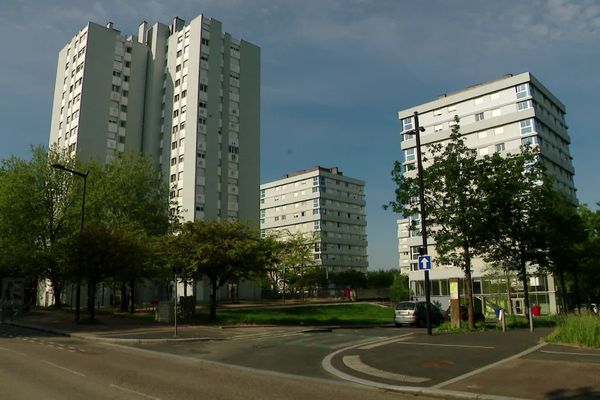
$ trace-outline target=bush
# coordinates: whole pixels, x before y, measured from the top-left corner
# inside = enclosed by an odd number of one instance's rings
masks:
[[[571,315],[558,321],[558,325],[554,331],[544,339],[548,342],[570,344],[589,347],[600,348],[600,318],[594,315],[580,316]]]

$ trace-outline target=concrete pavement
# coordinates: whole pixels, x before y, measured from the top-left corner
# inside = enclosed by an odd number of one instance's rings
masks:
[[[496,399],[517,398],[540,399],[600,399],[600,350],[583,349],[564,346],[540,344],[540,339],[549,333],[549,329],[537,329],[533,334],[526,330],[513,330],[506,333],[495,331],[427,336],[424,330],[389,329],[391,337],[340,349],[328,355],[321,364],[332,375],[352,382],[384,389],[444,398],[478,398]],[[230,340],[235,337],[249,340],[263,332],[305,332],[308,327],[277,327],[271,326],[223,328],[218,327],[182,325],[178,330],[178,337],[174,339],[174,327],[147,321],[102,315],[98,317],[101,323],[94,325],[74,324],[71,313],[53,312],[32,312],[12,322],[17,325],[93,340],[125,344],[175,341]]]

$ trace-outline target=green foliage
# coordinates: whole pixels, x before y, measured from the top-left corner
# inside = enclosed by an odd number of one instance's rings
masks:
[[[380,270],[376,271],[367,271],[367,282],[369,288],[389,288],[393,284],[397,271],[391,270]]]
[[[111,227],[127,225],[134,230],[142,230],[149,235],[154,235],[166,233],[170,223],[174,222],[169,212],[168,197],[168,185],[163,181],[159,169],[148,159],[141,155],[131,153],[122,155],[102,165],[95,163],[89,164],[90,174],[88,181],[88,197],[86,207],[86,217],[89,223]]]
[[[410,299],[409,279],[407,275],[404,275],[397,271],[394,274],[393,282],[389,288],[390,298],[396,302]]]
[[[463,137],[460,133],[459,120],[457,116],[448,142],[430,144],[423,161],[427,166],[423,173],[424,198],[428,236],[433,237],[440,264],[450,265],[461,268],[465,273],[467,302],[471,329],[474,323],[472,305],[471,265],[473,257],[481,255],[488,241],[488,234],[486,225],[485,198],[480,188],[482,182],[488,173],[485,162],[477,158],[476,152],[467,146]],[[395,193],[397,198],[387,205],[395,211],[419,219],[420,211],[419,198],[419,182],[416,175],[404,172],[401,163],[396,162],[392,172],[392,177],[397,186]],[[415,224],[410,229],[418,229]]]
[[[252,279],[264,276],[268,268],[272,266],[275,260],[271,241],[261,240],[259,232],[239,222],[200,220],[183,224],[179,233],[171,239],[167,248],[165,257],[171,260],[169,264],[189,269],[197,277],[203,275],[207,277],[210,282],[211,291],[210,298],[210,319],[216,319],[216,292],[218,288],[229,282],[237,282],[243,279]]]
[[[351,270],[344,271],[335,273],[329,273],[329,280],[338,288],[343,288],[348,287],[354,289],[363,289],[368,287],[368,283],[367,276],[363,273],[359,271]]]
[[[81,183],[70,175],[52,168],[51,164],[57,163],[76,169],[76,161],[53,149],[47,152],[42,147],[32,148],[32,158],[28,161],[13,157],[3,161],[0,174],[0,241],[3,251],[0,260],[0,271],[7,275],[17,275],[24,276],[32,286],[41,278],[49,278],[54,288],[55,303],[59,308],[61,304],[60,291],[64,281],[64,272],[61,268],[59,244],[68,239],[78,225],[81,200]]]
[[[569,316],[561,320],[555,330],[548,336],[544,339],[548,342],[570,344],[596,348],[600,348],[600,318],[594,315],[582,316],[569,315]]]

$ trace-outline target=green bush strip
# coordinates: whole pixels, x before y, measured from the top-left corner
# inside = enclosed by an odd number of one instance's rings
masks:
[[[600,348],[600,317],[593,315],[585,315],[581,316],[572,315],[560,320],[555,330],[544,339],[548,342],[563,344],[568,344],[596,348]]]

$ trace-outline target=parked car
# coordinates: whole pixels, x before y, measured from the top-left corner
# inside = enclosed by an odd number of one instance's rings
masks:
[[[426,326],[426,302],[422,301],[405,301],[397,304],[395,308],[395,317],[394,321],[396,326],[407,325],[415,325],[421,327]],[[442,313],[438,307],[430,303],[431,309],[431,321],[432,325],[439,325],[444,319]]]
[[[468,310],[466,306],[464,305],[460,305],[460,319],[464,321],[468,321]],[[482,313],[474,310],[474,320],[475,322],[484,321],[486,316]],[[445,310],[444,314],[446,319],[451,320],[451,306],[450,306]]]

